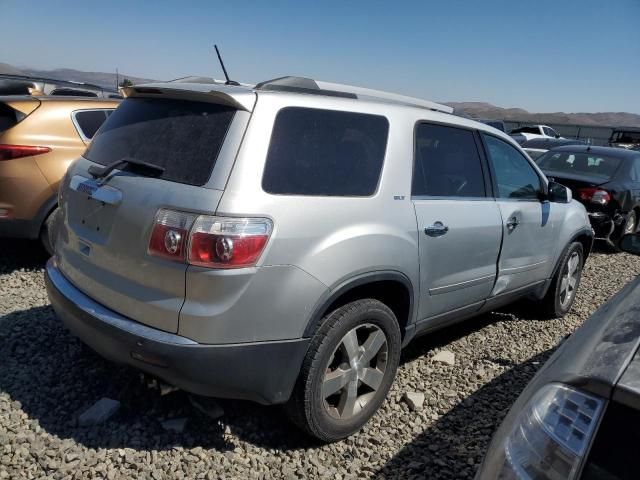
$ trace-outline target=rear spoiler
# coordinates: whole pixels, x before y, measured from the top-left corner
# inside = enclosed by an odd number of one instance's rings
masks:
[[[125,98],[136,97],[143,97],[152,98],[156,97],[171,98],[216,103],[232,107],[241,110],[252,112],[258,95],[250,89],[246,88],[215,84],[177,83],[172,85],[171,83],[153,83],[124,87],[120,89]]]

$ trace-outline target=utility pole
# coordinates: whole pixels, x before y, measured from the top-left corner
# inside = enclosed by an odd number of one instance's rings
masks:
[[[118,68],[116,68],[116,91],[118,91],[119,85],[119,77]]]

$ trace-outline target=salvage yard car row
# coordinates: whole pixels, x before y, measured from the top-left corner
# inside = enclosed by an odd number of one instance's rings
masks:
[[[640,158],[635,152],[577,145],[554,148],[533,162],[513,139],[492,127],[452,115],[451,108],[415,98],[295,77],[285,77],[250,86],[214,83],[159,83],[124,88],[125,101],[112,113],[108,105],[90,110],[102,116],[84,129],[77,105],[69,116],[87,150],[69,166],[60,184],[58,211],[49,225],[37,214],[54,255],[47,264],[45,278],[51,305],[71,332],[104,357],[133,367],[194,394],[284,405],[292,421],[308,434],[324,441],[337,441],[358,432],[383,404],[394,380],[402,349],[417,337],[520,300],[528,300],[548,318],[563,317],[571,309],[595,236],[618,248],[637,229],[638,203],[632,177]],[[38,145],[46,151],[3,157],[0,167],[20,169],[22,160],[36,162],[53,147]],[[546,464],[530,472],[528,462],[515,476],[551,479]],[[582,393],[548,387],[545,394],[563,403]],[[580,457],[557,472],[573,479],[583,466]],[[16,123],[6,130],[12,134],[25,115],[11,98],[5,104],[15,112]],[[597,418],[605,404],[586,397],[591,416]],[[7,152],[21,151],[18,142],[0,145]],[[19,208],[7,202],[7,217]]]

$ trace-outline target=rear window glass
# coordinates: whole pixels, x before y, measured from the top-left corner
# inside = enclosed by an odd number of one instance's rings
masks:
[[[581,175],[586,175],[598,177],[607,180],[611,178],[617,170],[621,160],[618,158],[587,153],[555,152],[548,152],[543,156],[539,157],[536,162],[541,169],[564,173],[571,173]]]
[[[227,132],[235,112],[233,108],[211,103],[166,99],[128,98],[109,116],[85,153],[86,158],[102,165],[108,165],[123,158],[132,158],[164,167],[166,171],[159,177],[167,180],[200,186],[208,181]]]
[[[59,88],[51,91],[50,95],[59,96],[69,96],[90,97],[97,97],[97,93],[89,91],[64,88]]]
[[[389,124],[385,117],[376,115],[295,107],[281,109],[275,121],[261,185],[266,192],[276,194],[327,196],[370,196],[376,191],[385,155]]]
[[[79,111],[74,113],[75,122],[82,136],[86,139],[91,139],[107,118],[106,110],[88,110],[86,111]]]

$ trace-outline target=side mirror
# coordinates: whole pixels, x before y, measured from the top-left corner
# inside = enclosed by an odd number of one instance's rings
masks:
[[[557,139],[561,138],[562,137],[558,134],[556,134],[555,137]]]
[[[570,203],[572,199],[572,194],[570,189],[563,185],[553,181],[549,181],[547,191],[548,191],[547,198],[550,202],[561,203]]]
[[[631,234],[627,234],[622,237],[619,243],[619,248],[623,251],[636,255],[640,255],[640,234],[636,233]]]

